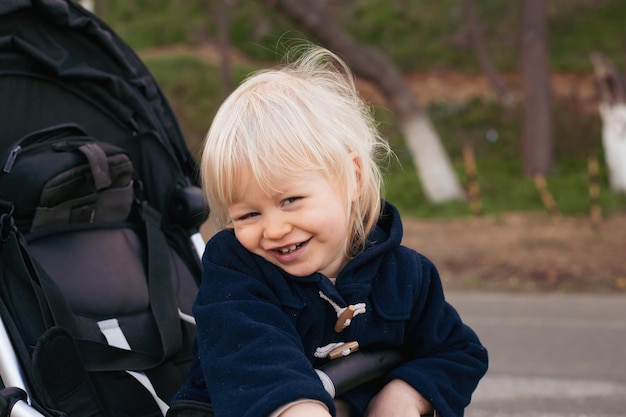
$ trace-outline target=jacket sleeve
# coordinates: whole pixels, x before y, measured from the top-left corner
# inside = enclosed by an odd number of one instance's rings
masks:
[[[304,354],[300,338],[293,323],[284,308],[304,308],[304,304],[299,307],[284,285],[282,276],[271,268],[262,269],[255,256],[240,249],[232,239],[227,238],[205,251],[203,280],[194,308],[197,325],[197,338],[199,362],[216,415],[227,417],[267,416],[283,405],[303,398],[321,401],[334,413],[334,402],[325,390],[311,363]]]
[[[418,285],[415,289],[411,317],[407,323],[405,347],[410,351],[411,359],[389,374],[389,380],[398,378],[407,382],[429,400],[441,417],[459,417],[463,415],[463,410],[470,402],[472,393],[487,370],[488,362],[487,350],[483,347],[474,331],[463,323],[457,311],[445,300],[441,281],[435,266],[426,258],[418,254],[415,258]]]

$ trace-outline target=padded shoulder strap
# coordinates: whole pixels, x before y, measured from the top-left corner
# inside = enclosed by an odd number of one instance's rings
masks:
[[[21,276],[28,278],[41,307],[48,306],[55,324],[66,328],[74,337],[87,371],[140,370],[153,368],[169,358],[179,350],[182,342],[182,337],[178,315],[178,307],[173,282],[169,251],[165,237],[159,227],[159,214],[153,209],[144,204],[143,211],[148,259],[148,284],[151,310],[160,336],[162,351],[159,356],[146,352],[125,350],[94,341],[81,338],[71,309],[57,286],[48,275],[29,254],[26,241],[18,231],[12,231],[8,237],[5,247],[13,256],[13,267],[25,271]]]
[[[125,350],[85,339],[78,339],[77,343],[88,371],[135,370],[140,371],[155,367],[174,354],[179,350],[182,337],[178,315],[178,308],[172,280],[172,273],[166,240],[159,227],[160,217],[155,210],[144,204],[142,209],[146,230],[146,242],[148,249],[148,268],[149,290],[151,310],[159,332],[162,346],[162,357],[157,357],[145,352]]]

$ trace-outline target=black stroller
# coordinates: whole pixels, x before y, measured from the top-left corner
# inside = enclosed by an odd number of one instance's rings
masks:
[[[167,401],[183,382],[191,359],[195,327],[191,311],[201,275],[199,256],[205,245],[197,231],[209,214],[198,185],[196,164],[186,146],[175,117],[154,79],[133,51],[101,20],[69,0],[2,0],[0,8],[0,246],[0,417],[37,416],[164,416],[168,410]],[[329,391],[337,393],[385,371],[398,357],[375,353],[340,361],[319,372]]]
[[[56,0],[0,2],[0,235],[1,241],[0,282],[0,370],[3,416],[16,398],[22,398],[41,414],[157,416],[167,412],[166,400],[178,389],[187,371],[195,329],[190,309],[198,287],[200,272],[198,250],[203,250],[198,231],[208,212],[197,184],[196,166],[172,112],[154,80],[133,51],[102,21],[72,2]]]

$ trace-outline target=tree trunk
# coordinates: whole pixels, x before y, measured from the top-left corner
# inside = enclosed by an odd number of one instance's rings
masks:
[[[225,0],[218,0],[215,4],[217,8],[216,17],[217,15],[217,36],[219,51],[221,58],[221,62],[220,69],[223,88],[223,96],[224,98],[228,97],[233,90],[233,82],[231,73],[231,69],[230,50],[231,52],[230,38],[231,18],[232,10],[231,1]]]
[[[522,157],[524,174],[528,176],[541,175],[547,175],[553,166],[553,132],[549,61],[547,41],[547,31],[546,0],[521,0],[521,63],[523,102],[522,140]]]
[[[481,25],[476,12],[475,0],[463,0],[462,5],[467,27],[467,32],[471,44],[477,58],[479,64],[492,86],[500,102],[507,106],[513,103],[513,97],[507,87],[503,80],[498,73],[492,61],[487,49]]]
[[[602,121],[602,141],[605,159],[608,170],[609,185],[612,191],[626,194],[626,91],[622,78],[608,60],[599,53],[595,53],[591,55],[597,87],[600,94],[600,100],[599,110]]]
[[[421,110],[409,86],[402,75],[385,56],[375,49],[359,43],[348,35],[345,31],[334,22],[330,13],[316,0],[303,1],[299,0],[265,0],[266,6],[275,8],[293,21],[301,28],[315,37],[326,47],[342,57],[358,77],[372,81],[378,86],[397,118],[411,154],[427,199],[431,202],[438,203],[466,198],[445,150],[433,126]]]
[[[78,3],[84,8],[89,11],[93,13],[95,13],[96,9],[95,4],[95,0],[78,0]]]

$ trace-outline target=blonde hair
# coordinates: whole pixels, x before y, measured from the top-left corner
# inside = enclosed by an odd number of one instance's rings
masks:
[[[323,48],[309,46],[291,63],[280,68],[260,71],[252,74],[222,103],[207,134],[201,161],[201,172],[203,185],[215,227],[219,228],[230,227],[230,219],[226,208],[243,193],[243,177],[254,178],[260,187],[269,193],[281,183],[281,179],[297,177],[315,172],[325,176],[346,195],[346,203],[350,208],[348,257],[364,246],[367,236],[380,217],[382,177],[378,163],[381,157],[391,155],[386,141],[380,136],[370,110],[358,95],[352,74],[347,66],[338,56]],[[355,174],[355,159],[360,168],[360,176]]]

